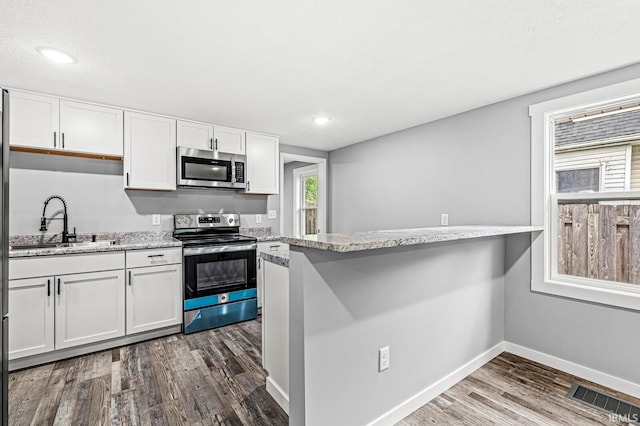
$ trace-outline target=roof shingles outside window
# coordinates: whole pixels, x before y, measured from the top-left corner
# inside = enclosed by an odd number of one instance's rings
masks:
[[[555,146],[559,147],[581,143],[585,143],[627,136],[635,136],[640,135],[640,110],[636,110],[618,114],[596,118],[575,123],[571,121],[568,121],[555,124]]]

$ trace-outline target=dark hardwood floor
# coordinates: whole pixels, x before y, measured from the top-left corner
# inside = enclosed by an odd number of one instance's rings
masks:
[[[50,425],[100,425],[284,425],[288,424],[288,416],[265,391],[265,372],[261,366],[261,322],[249,321],[217,329],[189,335],[176,335],[14,372],[9,375],[9,425]]]
[[[506,352],[500,355],[430,402],[401,421],[400,426],[426,425],[430,424],[451,425],[607,425],[627,425],[627,423],[611,422],[607,414],[565,397],[572,384],[577,381],[590,387],[636,404],[640,404],[640,400],[537,363]]]
[[[288,417],[265,391],[265,372],[261,367],[261,324],[259,320],[246,322],[190,335],[176,335],[14,372],[9,375],[9,425],[105,425],[287,425]],[[565,397],[573,382],[577,381],[639,405],[640,400],[618,393],[551,368],[507,353],[503,353],[469,376],[400,422],[401,426],[438,424],[443,425],[591,425],[627,424],[610,422],[608,415]]]

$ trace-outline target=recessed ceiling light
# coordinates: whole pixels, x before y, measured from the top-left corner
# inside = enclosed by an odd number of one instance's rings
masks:
[[[61,64],[68,64],[76,62],[75,58],[62,52],[58,50],[46,47],[40,47],[36,49],[39,53],[47,58],[52,61]]]
[[[318,116],[313,119],[314,122],[319,125],[324,125],[328,123],[331,119],[328,117],[322,116]]]

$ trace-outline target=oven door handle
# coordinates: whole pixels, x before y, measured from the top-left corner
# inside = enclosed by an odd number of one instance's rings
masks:
[[[198,247],[188,247],[184,248],[183,252],[184,256],[189,256],[220,253],[231,252],[246,251],[255,250],[258,244],[254,243],[253,244],[241,245],[228,245],[220,246]]]

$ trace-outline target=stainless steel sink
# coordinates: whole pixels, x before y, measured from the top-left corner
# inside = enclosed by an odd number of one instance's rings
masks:
[[[113,245],[117,244],[117,241],[113,240],[103,240],[94,242],[90,241],[75,242],[65,243],[39,243],[19,245],[10,245],[9,250],[30,250],[39,249],[54,248],[77,247],[97,247]]]

